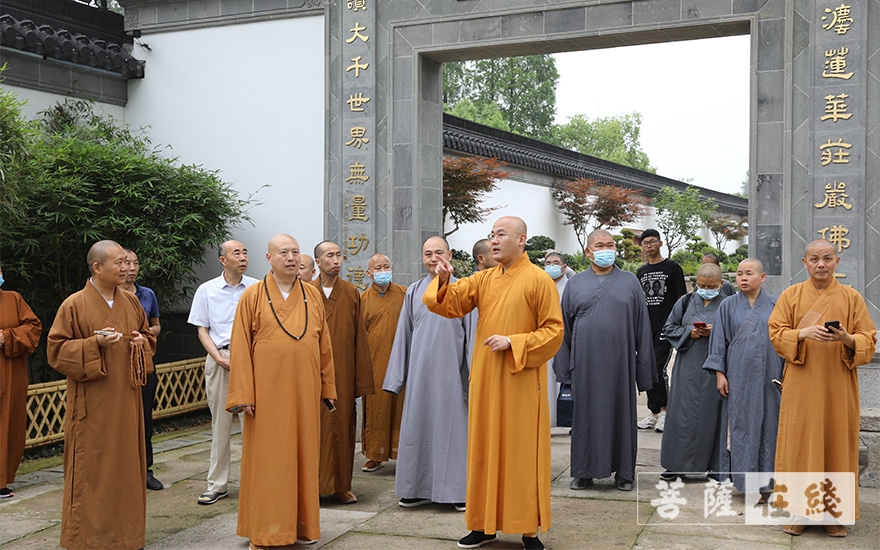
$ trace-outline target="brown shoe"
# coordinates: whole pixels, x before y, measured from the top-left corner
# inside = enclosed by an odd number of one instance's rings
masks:
[[[374,460],[370,460],[362,466],[362,471],[367,472],[373,472],[381,468],[384,464],[383,462],[379,462]]]
[[[823,525],[826,534],[832,537],[847,537],[847,530],[843,525],[835,524],[833,525]]]
[[[334,495],[339,501],[340,503],[345,504],[352,504],[357,502],[357,496],[350,491],[345,492],[339,492]]]
[[[800,524],[794,524],[792,525],[785,525],[783,531],[790,535],[797,536],[801,535],[805,531],[806,525]]]

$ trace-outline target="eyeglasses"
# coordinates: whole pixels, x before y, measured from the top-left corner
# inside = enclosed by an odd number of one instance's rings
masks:
[[[644,246],[650,246],[659,245],[660,241],[655,239],[651,239],[649,240],[645,240],[640,243]]]
[[[496,237],[500,239],[501,239],[507,236],[517,236],[521,234],[517,233],[507,233],[503,231],[499,231],[498,233],[489,233],[487,237],[490,241],[495,239]]]

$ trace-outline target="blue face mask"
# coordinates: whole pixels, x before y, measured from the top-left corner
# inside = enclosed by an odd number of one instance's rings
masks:
[[[374,283],[378,285],[383,287],[387,285],[392,281],[393,271],[386,271],[384,272],[379,272],[373,273],[373,279]]]
[[[4,282],[4,279],[1,273],[0,276],[0,286],[2,286]]]
[[[593,251],[593,262],[601,268],[605,268],[609,267],[614,264],[616,254],[616,250],[599,250],[597,251]]]
[[[699,288],[695,291],[700,297],[706,300],[712,300],[719,295],[719,289],[709,289]]]
[[[545,265],[544,269],[553,280],[558,279],[562,274],[562,266],[556,265],[550,264],[552,265]]]

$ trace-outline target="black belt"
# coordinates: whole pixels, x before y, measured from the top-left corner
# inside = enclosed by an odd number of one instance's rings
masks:
[[[220,351],[227,350],[229,350],[229,345],[224,345],[226,346],[224,346],[216,348]]]

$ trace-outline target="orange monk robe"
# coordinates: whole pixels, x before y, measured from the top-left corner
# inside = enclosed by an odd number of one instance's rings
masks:
[[[100,349],[94,331],[110,326],[126,335],[138,330],[145,338],[144,356],[148,373],[152,372],[156,338],[149,330],[144,309],[134,294],[116,288],[112,310],[94,285],[87,281],[84,289],[68,297],[59,308],[48,336],[47,356],[49,364],[67,377],[64,453],[64,498],[62,512],[61,546],[67,548],[129,549],[144,547],[146,510],[146,460],[141,387],[132,385],[130,339],[124,338],[109,346]]]
[[[375,284],[361,294],[361,307],[363,311],[372,364],[374,388],[381,388],[383,385],[397,325],[407,288],[390,282],[383,296],[379,291]],[[380,462],[397,458],[399,435],[403,409],[404,391],[398,395],[388,392],[381,391],[363,398],[362,451],[366,458]]]
[[[321,494],[331,494],[350,491],[354,458],[356,421],[355,398],[374,393],[374,387],[370,353],[358,290],[350,283],[338,277],[329,298],[324,296],[319,277],[310,283],[321,292],[332,343],[337,396],[336,411],[331,412],[325,408],[321,410],[321,434],[319,488]]]
[[[563,340],[563,324],[558,292],[552,279],[523,254],[505,273],[500,266],[479,272],[438,289],[438,278],[433,279],[422,300],[432,312],[448,317],[460,317],[479,307],[474,353],[470,376],[468,420],[469,445],[468,452],[466,528],[488,532],[531,533],[551,528],[550,491],[551,474],[550,453],[550,430],[546,364],[557,352]],[[488,337],[496,334],[510,337],[511,349],[496,353],[482,344]]]
[[[260,546],[293,545],[298,537],[313,540],[320,539],[320,510],[318,484],[321,399],[336,399],[331,344],[319,291],[309,285],[296,284],[285,301],[271,273],[265,279],[250,286],[243,293],[237,307],[230,343],[230,375],[226,409],[249,404],[255,407],[254,416],[243,415],[241,475],[237,533]],[[308,301],[308,326],[303,296],[304,290]],[[267,288],[275,309],[273,313],[266,295]],[[304,336],[297,341],[283,330],[297,337]]]
[[[789,287],[779,297],[769,320],[770,339],[778,354],[785,359],[784,386],[781,399],[775,468],[776,472],[853,472],[855,476],[855,514],[858,519],[858,449],[860,414],[857,367],[871,361],[876,343],[876,331],[863,299],[859,293],[834,279],[820,294],[809,280]],[[812,325],[823,325],[825,321],[838,320],[855,339],[855,351],[849,350],[840,342],[820,342],[808,339],[798,342],[798,324],[813,307],[823,308],[817,302],[829,292],[832,301]]]
[[[0,351],[0,489],[14,481],[16,472],[22,458],[26,441],[28,373],[27,368],[27,355],[33,352],[39,343],[42,325],[40,321],[18,292],[0,290],[0,330],[3,334],[4,344]]]

